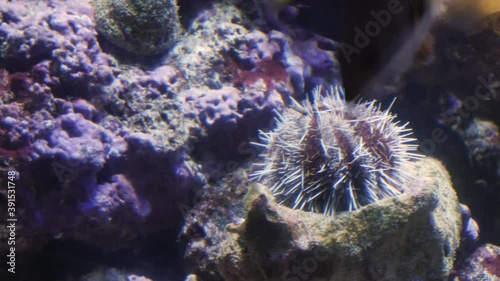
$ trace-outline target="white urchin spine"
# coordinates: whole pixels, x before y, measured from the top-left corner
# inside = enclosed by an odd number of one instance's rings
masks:
[[[374,101],[356,104],[345,103],[342,88],[336,87],[322,97],[320,87],[313,91],[314,104],[306,100],[302,105],[293,100],[292,107],[281,114],[277,112],[277,128],[270,132],[260,132],[260,137],[263,143],[254,143],[265,148],[263,156],[264,162],[258,165],[256,171],[252,174],[252,178],[261,182],[269,187],[279,202],[292,208],[320,213],[331,216],[340,211],[352,211],[381,199],[398,195],[405,192],[405,187],[411,178],[410,171],[413,160],[423,157],[416,152],[418,146],[412,142],[416,140],[410,137],[411,129],[407,128],[407,124],[401,125],[389,111],[381,111]]]

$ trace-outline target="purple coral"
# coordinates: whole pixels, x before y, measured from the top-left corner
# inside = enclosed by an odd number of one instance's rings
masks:
[[[479,247],[467,258],[463,261],[458,261],[453,271],[448,280],[470,281],[483,280],[499,280],[500,276],[500,248],[491,244],[486,244]]]
[[[18,191],[22,194],[22,205],[29,210],[20,221],[25,229],[18,234],[23,235],[24,231],[31,232],[33,239],[26,240],[28,246],[37,241],[42,243],[40,235],[63,233],[67,236],[92,244],[108,243],[103,237],[117,231],[125,231],[123,238],[113,242],[117,247],[137,236],[137,230],[120,228],[112,222],[113,218],[133,222],[141,221],[145,224],[144,229],[153,229],[159,226],[168,227],[176,224],[181,217],[179,205],[183,202],[189,203],[188,193],[201,185],[203,180],[183,151],[172,150],[167,146],[161,146],[155,138],[148,134],[132,132],[116,119],[98,112],[93,105],[83,99],[77,99],[71,102],[58,99],[50,99],[48,104],[52,104],[56,110],[39,110],[30,115],[24,114],[18,102],[0,106],[0,128],[7,132],[3,137],[13,145],[20,147],[30,143],[20,171],[23,188]],[[95,220],[108,223],[91,231],[85,230],[90,222]],[[167,201],[177,203],[163,204]]]
[[[145,217],[150,214],[151,210],[150,203],[139,194],[137,192],[134,187],[127,179],[124,175],[113,175],[110,182],[99,185],[95,183],[91,184],[89,189],[91,193],[89,201],[81,206],[83,212],[89,212],[94,211],[101,217],[109,218],[121,208],[126,207],[130,208],[135,214],[141,217]]]
[[[84,165],[89,168],[100,169],[110,157],[118,157],[126,151],[127,146],[123,139],[114,135],[113,133],[86,119],[81,114],[75,113],[71,113],[60,116],[52,121],[44,122],[40,131],[47,132],[48,138],[37,137],[33,145],[34,152],[39,158],[42,154],[45,157],[56,157],[64,159],[76,165]]]
[[[0,35],[5,39],[6,47],[0,54],[0,58],[6,62],[7,68],[16,71],[25,71],[33,65],[37,72],[34,76],[36,82],[48,84],[55,94],[63,96],[84,96],[97,91],[103,86],[109,85],[114,78],[113,69],[115,65],[110,57],[102,53],[97,40],[97,34],[95,30],[90,7],[84,4],[73,2],[69,5],[57,5],[57,7],[44,7],[44,2],[37,2],[34,7],[30,7],[31,3],[15,2],[0,6],[0,12],[12,20],[4,22],[0,27]]]

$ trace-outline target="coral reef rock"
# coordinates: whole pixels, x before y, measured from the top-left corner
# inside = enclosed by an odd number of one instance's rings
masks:
[[[207,203],[200,202],[188,218],[181,237],[187,242],[185,256],[192,274],[196,274],[200,280],[352,280],[446,280],[451,271],[459,243],[462,226],[460,206],[446,170],[439,161],[426,158],[416,163],[416,180],[408,185],[408,192],[398,196],[384,199],[349,213],[339,214],[331,218],[318,214],[291,209],[277,204],[268,188],[257,183],[251,185],[248,192],[240,203],[245,211],[239,219],[236,211],[232,213],[214,210],[213,206],[228,192],[217,191],[218,196],[208,196],[203,199],[215,201]],[[229,196],[224,204],[230,204],[237,196]]]
[[[138,276],[133,274],[128,274],[124,272],[114,268],[99,268],[87,274],[78,279],[78,281],[92,281],[96,280],[121,281],[152,281],[152,280],[142,276]],[[166,279],[169,280],[171,279]]]
[[[154,55],[166,51],[179,36],[181,32],[181,25],[179,20],[177,0],[147,0],[143,1],[123,0],[95,0],[93,3],[97,30],[107,39],[119,47],[124,49],[130,52],[145,55]]]
[[[111,55],[102,50],[97,37],[89,1],[10,1],[0,0],[0,99],[0,170],[16,170],[19,176],[16,207],[23,211],[17,222],[16,252],[23,253],[42,249],[48,243],[58,240],[74,240],[91,247],[104,248],[108,251],[139,244],[129,242],[145,234],[175,226],[181,222],[182,216],[178,206],[182,203],[189,204],[189,191],[200,186],[194,178],[202,178],[195,163],[189,157],[187,144],[191,131],[197,131],[197,125],[183,113],[183,102],[172,98],[179,84],[176,69],[163,64],[153,69],[143,70],[138,66],[125,67]],[[7,215],[7,204],[0,204],[0,215],[5,219]],[[1,180],[0,194],[6,192],[6,183]],[[9,245],[0,242],[0,251],[5,251]]]
[[[458,269],[454,271],[450,277],[449,281],[473,281],[478,280],[489,281],[500,280],[500,247],[490,244],[485,244],[475,250],[465,261],[461,262],[457,265]]]

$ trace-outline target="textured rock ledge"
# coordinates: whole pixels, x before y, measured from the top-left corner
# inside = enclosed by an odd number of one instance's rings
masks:
[[[491,281],[500,280],[500,247],[490,244],[486,244],[479,247],[466,259],[458,262],[458,270],[454,270],[449,279],[449,281]]]
[[[343,213],[331,218],[322,215],[300,211],[277,205],[267,188],[259,184],[253,184],[240,204],[244,204],[246,210],[239,222],[236,214],[223,213],[212,209],[216,202],[200,203],[188,219],[182,237],[188,241],[185,256],[193,274],[197,275],[199,280],[413,280],[446,280],[451,271],[460,239],[461,215],[458,201],[447,172],[440,162],[430,159],[424,159],[417,164],[416,177],[410,192],[397,197],[385,199],[350,213]],[[206,198],[216,200],[220,195]]]

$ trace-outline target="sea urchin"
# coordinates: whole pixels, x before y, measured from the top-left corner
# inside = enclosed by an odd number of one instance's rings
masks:
[[[399,125],[399,121],[395,121],[396,116],[382,110],[373,102],[351,104],[344,101],[343,90],[338,87],[328,92],[326,96],[321,96],[321,88],[316,88],[313,93],[314,103],[306,102],[302,105],[294,101],[294,108],[287,109],[283,114],[277,113],[277,128],[273,131],[259,133],[263,143],[253,143],[264,148],[264,163],[258,163],[252,178],[261,181],[270,188],[279,203],[295,209],[311,211],[331,216],[341,211],[352,211],[381,199],[398,195],[405,192],[406,186],[411,177],[412,160],[423,157],[416,153],[417,145],[411,143],[416,139],[410,138],[411,129],[407,128],[407,124]]]

